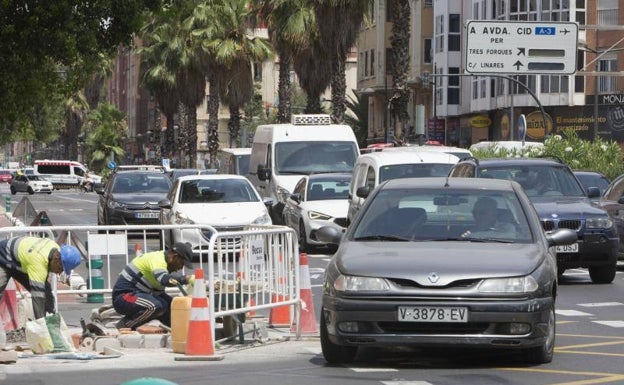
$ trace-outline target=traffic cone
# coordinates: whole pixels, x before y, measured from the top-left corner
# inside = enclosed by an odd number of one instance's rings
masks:
[[[291,325],[290,312],[290,305],[281,305],[283,306],[271,307],[269,318],[269,327],[288,327]],[[271,303],[276,303],[281,302],[287,299],[287,297],[283,295],[275,293],[272,293],[271,298]],[[278,288],[276,288],[279,292],[279,286],[285,286],[285,278],[282,276],[278,276]],[[282,256],[280,253],[279,258],[279,265],[282,265]],[[282,274],[281,269],[282,266],[278,266],[278,270],[277,274]]]
[[[300,253],[300,298],[301,302],[299,315],[298,326],[295,322],[291,327],[291,333],[312,334],[318,333],[315,312],[312,297],[311,283],[309,271],[307,253]]]
[[[17,297],[17,288],[14,279],[10,279],[6,287],[3,295],[0,301],[0,321],[3,323],[5,331],[14,330],[19,328],[19,321]]]
[[[224,356],[214,356],[214,344],[212,334],[212,328],[210,322],[208,303],[208,299],[206,293],[206,287],[204,283],[204,272],[200,267],[195,270],[195,281],[193,294],[191,304],[191,310],[187,333],[185,353],[185,357],[176,357],[175,360],[221,360]]]
[[[143,248],[141,243],[136,243],[135,246],[135,257],[138,257],[142,255],[143,253]]]

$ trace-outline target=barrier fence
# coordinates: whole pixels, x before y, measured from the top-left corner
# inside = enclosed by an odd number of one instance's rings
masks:
[[[105,294],[110,294],[118,275],[136,254],[167,249],[173,238],[177,241],[189,241],[193,246],[197,265],[204,271],[207,296],[211,305],[210,318],[214,338],[215,319],[227,316],[239,316],[265,309],[288,309],[290,320],[298,319],[300,296],[300,275],[297,236],[292,229],[282,226],[251,226],[235,231],[219,231],[212,226],[202,225],[150,225],[146,226],[66,226],[14,227],[0,228],[0,239],[26,235],[52,238],[60,245],[66,243],[76,246],[83,255],[83,263],[73,271],[85,277],[86,285],[62,288],[52,281],[55,297],[68,295],[87,296],[87,302],[103,302]],[[166,291],[177,292],[175,288],[170,288]],[[56,275],[51,275],[52,279],[56,280]],[[172,237],[174,233],[179,237]]]

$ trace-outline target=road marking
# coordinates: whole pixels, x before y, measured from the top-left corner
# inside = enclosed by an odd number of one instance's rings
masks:
[[[617,328],[621,328],[624,327],[624,321],[592,321],[592,322],[608,326]]]
[[[350,367],[349,369],[355,372],[365,373],[370,372],[396,372],[400,371],[398,369],[390,368],[368,368]]]
[[[557,346],[555,350],[559,351],[562,350],[577,349],[581,348],[594,347],[602,346],[623,345],[624,341],[618,341],[596,342],[594,343],[580,344],[565,346]]]
[[[600,303],[592,303],[578,304],[578,306],[585,307],[603,307],[620,306],[624,305],[623,303],[617,302],[604,302]]]
[[[388,385],[433,385],[429,382],[425,381],[404,381],[398,380],[400,381],[381,381],[381,384]]]
[[[555,311],[556,314],[564,316],[593,316],[593,314],[579,311],[575,310],[564,310],[560,309]]]
[[[624,375],[617,373],[584,372],[580,372],[557,370],[538,369],[530,368],[499,368],[502,370],[522,372],[530,372],[541,373],[556,374],[577,375],[597,377],[601,377],[585,380],[557,383],[557,385],[584,385],[604,383],[615,382],[624,379]]]
[[[312,279],[317,279],[321,277],[323,275],[321,274],[311,274],[310,277]]]

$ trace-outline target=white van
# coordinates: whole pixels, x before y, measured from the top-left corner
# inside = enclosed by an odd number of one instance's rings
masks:
[[[241,175],[247,177],[249,173],[249,165],[251,153],[251,148],[220,148],[217,158],[217,174],[230,174]]]
[[[305,175],[333,172],[351,172],[359,154],[358,143],[351,127],[341,124],[332,124],[329,115],[293,115],[291,123],[263,125],[257,127],[254,136],[250,160],[248,178],[263,198],[273,198],[273,205],[270,210],[274,224],[282,224],[282,213],[285,203],[297,182]]]
[[[458,156],[442,152],[410,151],[389,151],[385,150],[360,155],[355,164],[349,190],[349,206],[347,218],[349,223],[353,220],[369,193],[382,182],[392,179],[422,177],[446,177],[450,170],[459,160]]]
[[[55,189],[77,187],[84,177],[88,170],[84,165],[77,161],[61,160],[49,160],[35,160],[34,165],[34,170],[35,174],[39,174],[52,183]],[[89,172],[89,175],[95,185],[99,185],[102,181],[101,177]]]

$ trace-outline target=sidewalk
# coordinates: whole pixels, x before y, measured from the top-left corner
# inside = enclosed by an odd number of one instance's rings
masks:
[[[171,347],[171,334],[126,334],[118,335],[116,329],[109,329],[109,336],[88,338],[86,346],[79,347],[75,354],[67,353],[33,355],[30,350],[17,351],[17,361],[9,365],[0,365],[0,385],[4,379],[10,380],[12,375],[24,373],[77,370],[100,370],[113,365],[117,368],[147,368],[154,365],[170,365],[174,366],[198,364],[205,365],[205,362],[177,361],[175,357],[185,357],[184,354],[174,353]],[[221,324],[215,325],[218,332],[215,342],[215,354],[212,360],[222,359],[226,356],[230,359],[243,360],[256,354],[251,352],[249,348],[269,348],[274,345],[289,341],[294,341],[296,336],[291,333],[289,328],[268,328],[268,317],[261,316],[249,319],[243,323],[244,331],[243,341],[239,341],[237,329],[236,337],[229,340],[221,339]],[[91,313],[102,306],[110,303],[110,299],[106,295],[103,303],[89,303],[87,298],[75,296],[74,298],[59,298],[58,309],[67,324],[71,334],[78,337],[84,333],[80,322],[83,318],[86,324],[92,323]],[[4,207],[0,207],[0,227],[13,227],[12,215],[6,213]],[[312,339],[317,340],[319,336],[304,336],[302,341]],[[15,350],[0,352],[0,361],[3,354],[14,354]],[[10,344],[6,347],[25,346],[25,343]],[[232,357],[235,352],[238,358]],[[88,366],[83,364],[88,360]]]

